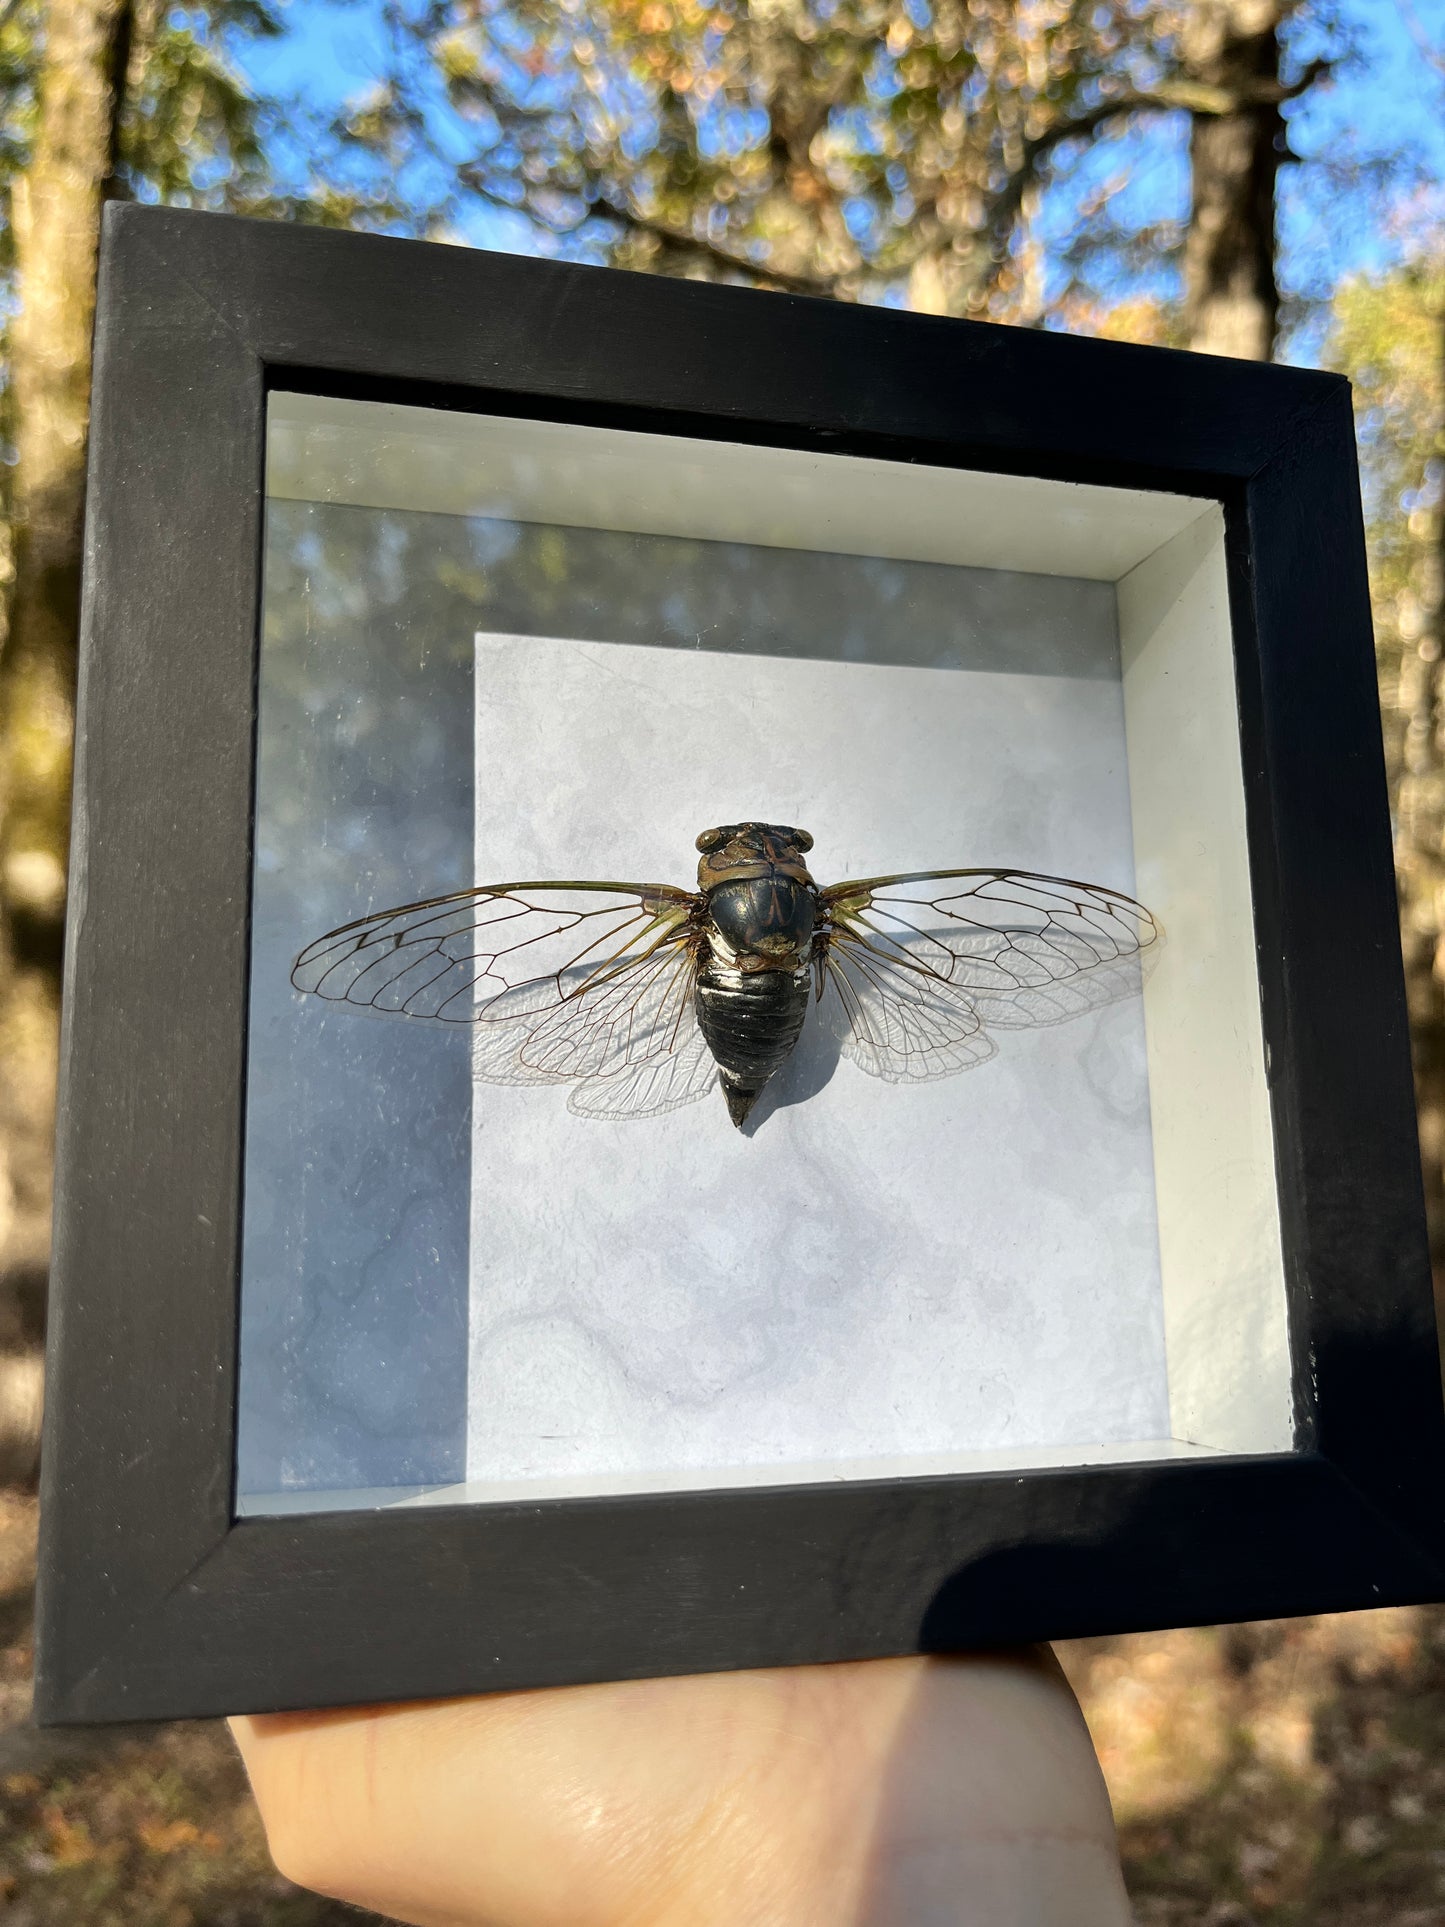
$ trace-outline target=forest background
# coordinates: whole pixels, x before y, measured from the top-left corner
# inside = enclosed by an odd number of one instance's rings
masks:
[[[338,225],[987,320],[1342,369],[1355,385],[1427,1193],[1437,1265],[1445,1256],[1445,0],[193,0],[0,0],[0,1287],[0,1900],[13,1927],[80,1921],[216,1927],[356,1919],[276,1877],[225,1737],[206,1724],[139,1733],[39,1735],[26,1723],[29,1625],[91,325],[100,209],[117,196]],[[1109,1775],[1139,1920],[1204,1926],[1419,1927],[1445,1922],[1445,1612],[1426,1609],[1082,1643],[1064,1650]]]

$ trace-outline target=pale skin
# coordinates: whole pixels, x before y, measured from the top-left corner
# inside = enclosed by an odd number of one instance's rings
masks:
[[[1073,1695],[1047,1648],[994,1656],[895,1660],[597,1685],[384,1708],[242,1717],[232,1720],[279,1870],[300,1884],[420,1927],[1128,1927],[1129,1915],[1105,1786]]]

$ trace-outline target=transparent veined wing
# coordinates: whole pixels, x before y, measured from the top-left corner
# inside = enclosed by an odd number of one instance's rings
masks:
[[[876,952],[836,931],[818,965],[822,1017],[838,1038],[843,1052],[869,1074],[892,1082],[929,1080],[949,1076],[988,1060],[995,1050],[969,998],[891,955]]]
[[[492,999],[473,1027],[473,1073],[485,1081],[567,1083],[573,1086],[567,1105],[576,1114],[603,1117],[658,1115],[699,1099],[716,1082],[716,1066],[697,1026],[693,996],[698,958],[690,927],[684,924],[676,935],[606,970],[585,964],[564,969],[555,990],[526,982]]]
[[[473,1074],[488,1082],[572,1084],[570,1108],[596,1117],[653,1115],[702,1097],[710,1082],[693,1006],[698,898],[671,886],[571,882],[497,885],[383,911],[329,933],[301,952],[291,977],[297,989],[372,1010],[473,1026]]]
[[[718,1067],[696,1022],[689,977],[686,1009],[680,1018],[676,1040],[665,1053],[626,1063],[609,1074],[587,1077],[573,1086],[568,1098],[568,1109],[578,1115],[602,1118],[633,1118],[662,1115],[698,1101],[718,1088]]]
[[[993,1051],[987,1031],[1057,1024],[1136,992],[1143,964],[1160,937],[1158,924],[1144,905],[1109,887],[1021,871],[976,869],[914,873],[848,881],[821,892],[826,930],[820,986],[829,992],[830,1016],[848,1054],[872,1074],[896,1080],[944,1077],[985,1060]]]

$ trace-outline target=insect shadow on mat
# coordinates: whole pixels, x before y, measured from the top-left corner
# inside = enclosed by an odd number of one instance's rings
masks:
[[[750,1138],[778,1112],[801,1104],[816,1096],[831,1082],[843,1059],[842,1039],[834,1028],[821,1023],[806,1023],[798,1044],[782,1066],[768,1081],[740,1128],[744,1137]]]

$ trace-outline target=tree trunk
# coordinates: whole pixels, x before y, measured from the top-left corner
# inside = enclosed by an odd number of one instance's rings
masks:
[[[1184,252],[1185,318],[1188,345],[1197,351],[1268,361],[1275,343],[1279,301],[1275,269],[1275,177],[1286,154],[1284,117],[1277,102],[1250,98],[1259,89],[1279,82],[1279,26],[1290,0],[1199,0],[1183,41],[1189,76],[1241,98],[1236,111],[1194,115],[1191,136],[1192,209]]]
[[[47,9],[34,155],[13,193],[12,218],[19,305],[10,336],[16,460],[11,479],[14,571],[0,679],[0,1476],[26,1476],[34,1470],[38,1415],[38,1343],[49,1242],[50,1170],[66,862],[92,323],[101,207],[115,170],[120,106],[130,41],[130,0],[53,0]]]

